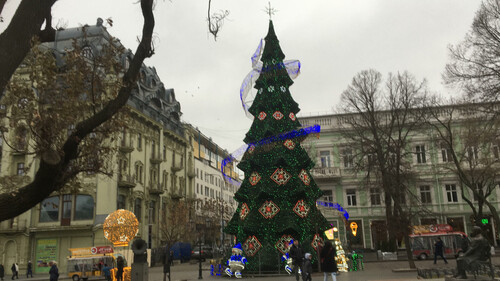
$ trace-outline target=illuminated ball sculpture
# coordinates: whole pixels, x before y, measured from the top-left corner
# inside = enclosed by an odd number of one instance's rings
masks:
[[[130,241],[137,235],[138,231],[138,227],[139,223],[135,215],[131,212],[123,209],[120,209],[108,215],[104,222],[103,229],[105,238],[112,242],[115,247],[119,247],[128,246],[129,241]]]

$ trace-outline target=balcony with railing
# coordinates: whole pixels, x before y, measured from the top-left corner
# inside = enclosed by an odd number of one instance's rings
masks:
[[[161,156],[159,152],[155,153],[152,153],[150,159],[151,164],[159,164],[163,161],[163,157]]]
[[[340,178],[341,176],[341,171],[339,167],[320,167],[316,168],[312,168],[311,173],[314,178],[321,179],[336,178]]]
[[[122,152],[129,153],[133,151],[134,149],[132,140],[128,139],[122,139],[119,144],[119,150]]]
[[[184,197],[185,197],[184,190],[182,187],[175,187],[173,188],[172,189],[170,195],[172,199],[180,199]]]
[[[174,172],[174,173],[179,171],[183,169],[183,167],[180,163],[176,163],[174,162],[171,167],[172,172]]]
[[[135,177],[135,176],[124,173],[120,173],[119,175],[118,173],[118,185],[119,187],[128,188],[133,188],[136,186]]]
[[[159,183],[154,183],[150,182],[149,185],[149,190],[148,190],[150,194],[155,195],[159,195],[164,193],[164,191],[163,186]]]

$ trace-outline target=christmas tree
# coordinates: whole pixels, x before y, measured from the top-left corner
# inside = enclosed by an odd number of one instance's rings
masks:
[[[259,270],[277,271],[280,266],[280,257],[287,251],[288,244],[291,239],[299,241],[304,251],[311,253],[316,261],[318,247],[323,241],[324,232],[328,227],[328,223],[316,206],[316,200],[323,195],[308,171],[315,165],[300,144],[306,137],[296,116],[300,109],[288,90],[293,83],[288,73],[284,61],[285,56],[282,51],[275,33],[272,21],[270,22],[261,59],[262,68],[254,87],[257,91],[254,101],[248,110],[254,118],[252,125],[244,140],[248,147],[237,167],[245,173],[245,178],[235,196],[238,208],[225,229],[226,233],[235,235],[237,243],[241,243],[248,261],[246,270],[255,271]]]

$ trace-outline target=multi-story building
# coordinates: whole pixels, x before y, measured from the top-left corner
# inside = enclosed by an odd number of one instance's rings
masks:
[[[222,229],[225,223],[231,218],[237,207],[237,204],[233,197],[241,183],[239,176],[236,171],[233,163],[229,161],[223,161],[230,156],[228,151],[218,146],[211,138],[206,136],[197,128],[195,128],[189,124],[186,124],[187,132],[189,139],[193,146],[195,180],[193,188],[194,198],[204,201],[208,199],[217,203],[220,214],[213,214],[220,217],[220,223],[216,226]],[[221,244],[230,244],[230,237],[220,232],[220,240],[216,242],[218,246],[220,241],[225,241]],[[210,214],[200,214],[204,216]]]
[[[155,68],[142,65],[139,81],[127,104],[131,122],[129,127],[123,130],[118,138],[110,141],[117,149],[113,156],[114,166],[112,176],[97,174],[84,174],[79,177],[80,188],[66,187],[52,194],[35,207],[17,217],[0,223],[0,263],[6,265],[17,262],[23,270],[29,260],[33,261],[35,273],[48,272],[48,267],[42,263],[52,259],[59,262],[59,268],[62,273],[66,272],[66,257],[70,255],[68,249],[112,244],[104,238],[102,225],[107,215],[118,209],[126,209],[134,212],[140,223],[137,236],[148,242],[149,248],[159,247],[164,243],[159,223],[170,201],[181,198],[194,196],[194,161],[192,147],[189,143],[185,133],[185,129],[180,120],[181,110],[173,89],[166,89],[157,74]],[[44,43],[45,47],[56,50],[55,54],[64,54],[65,48],[69,48],[74,40],[85,45],[85,52],[97,52],[105,44],[119,44],[119,40],[113,39],[102,24],[102,20],[98,21],[97,25],[66,29],[57,31],[56,42]],[[25,184],[32,179],[39,162],[35,156],[27,151],[16,151],[1,141],[1,176],[17,175]],[[125,69],[133,55],[129,52],[122,59]],[[9,105],[3,104],[0,109],[3,114],[9,115]],[[14,136],[11,131],[5,135],[6,139],[13,140]],[[19,69],[17,75],[23,70]],[[33,163],[28,167],[27,163]]]
[[[355,244],[349,243],[355,248],[365,248],[378,249],[380,241],[387,238],[386,218],[383,191],[379,188],[367,187],[360,174],[355,172],[356,145],[350,145],[350,139],[345,137],[346,125],[346,119],[355,118],[356,114],[326,114],[322,115],[300,117],[300,121],[303,127],[309,127],[317,124],[321,126],[321,132],[317,137],[313,136],[308,137],[303,143],[304,147],[309,151],[311,159],[315,159],[315,167],[310,171],[317,184],[324,191],[324,196],[318,201],[329,202],[328,206],[319,206],[325,216],[333,226],[338,228],[340,237],[343,242],[347,242],[350,222],[356,222],[358,240]],[[410,188],[420,203],[430,212],[412,218],[413,225],[450,224],[455,230],[469,233],[473,225],[471,219],[472,211],[468,204],[460,196],[460,180],[453,171],[449,152],[444,148],[436,137],[437,132],[428,125],[410,136],[409,146],[404,149],[410,152],[407,161],[415,175],[414,185]],[[454,122],[457,127],[470,116],[470,110],[467,106],[458,110]],[[489,219],[492,240],[497,244],[498,235],[495,231],[494,223],[486,205],[484,213]],[[500,189],[496,188],[489,200],[497,209],[500,205]],[[498,145],[493,145],[491,154],[484,153],[483,157],[494,157],[499,160]],[[345,211],[349,216],[349,224],[344,217]]]

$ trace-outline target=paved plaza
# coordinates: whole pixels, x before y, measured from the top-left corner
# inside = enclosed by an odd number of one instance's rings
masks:
[[[364,263],[364,270],[361,271],[341,273],[336,279],[339,281],[369,280],[374,281],[386,280],[393,281],[410,281],[423,280],[417,278],[417,271],[408,271],[409,266],[407,260],[389,261],[376,261],[375,257],[368,256],[368,261]],[[171,281],[192,280],[198,280],[199,271],[198,270],[198,264],[192,264],[187,263],[183,264],[177,264],[171,268]],[[456,268],[456,259],[450,259],[446,265],[442,259],[439,259],[436,265],[433,264],[433,260],[415,260],[417,268]],[[295,281],[295,277],[290,275],[268,276],[263,277],[259,276],[250,276],[243,271],[244,279],[259,281],[261,280],[266,281]],[[230,280],[229,276],[211,276],[208,263],[203,263],[203,267],[202,276],[204,280]],[[150,268],[149,275],[149,281],[159,281],[163,280],[162,268],[158,267]],[[314,273],[311,280],[323,281],[323,273]],[[492,258],[493,264],[500,264],[500,255],[497,255]],[[444,280],[444,278],[437,278],[428,280]]]
[[[403,260],[398,261],[371,261],[365,262],[364,270],[355,272],[341,273],[337,278],[338,281],[359,281],[357,280],[378,281],[384,280],[393,281],[410,281],[423,280],[417,278],[416,271],[410,272],[404,270],[408,268],[408,262]],[[171,269],[171,277],[170,281],[190,281],[198,280],[199,272],[197,263],[184,263],[182,264],[175,264]],[[295,281],[295,277],[290,275],[258,276],[252,276],[243,272],[243,279],[255,281]],[[417,268],[452,268],[456,267],[456,259],[451,259],[448,264],[444,264],[443,260],[438,260],[437,265],[434,265],[432,260],[416,261]],[[202,268],[202,274],[203,280],[236,280],[236,278],[230,278],[226,275],[220,276],[211,276],[209,262],[204,262]],[[163,272],[162,267],[153,267],[149,269],[149,281],[163,281]],[[32,278],[28,279],[34,281],[48,280],[48,274],[38,274]],[[314,273],[312,277],[312,281],[323,281],[323,273]],[[500,256],[493,256],[493,264],[500,264]],[[59,280],[71,280],[68,276],[61,275]],[[22,271],[20,271],[20,280],[27,280]],[[99,280],[106,280],[101,277],[99,278],[89,278],[90,281]],[[428,279],[436,281],[444,281],[444,277],[439,279]],[[4,280],[10,280],[11,275],[7,274]],[[398,270],[403,272],[393,272]]]
[[[342,273],[337,277],[337,281],[370,280],[410,281],[417,280],[417,272],[392,272],[393,269],[407,268],[409,264],[405,261],[387,261],[383,262],[373,262],[365,263],[365,269],[362,271]],[[171,281],[192,280],[198,280],[198,264],[177,264],[171,268]],[[247,275],[243,272],[244,279],[254,280],[295,281],[295,277],[290,275],[271,276],[261,277],[255,277]],[[163,277],[162,269],[158,267],[150,268],[149,281],[161,281]],[[202,273],[204,280],[230,280],[229,276],[211,276],[206,264]],[[424,267],[444,267],[442,260],[438,265],[434,266],[432,261],[417,261],[417,266]],[[313,273],[312,280],[323,281],[323,273]],[[453,267],[456,261],[452,260],[446,267]],[[432,279],[435,280],[445,280],[443,279]]]

